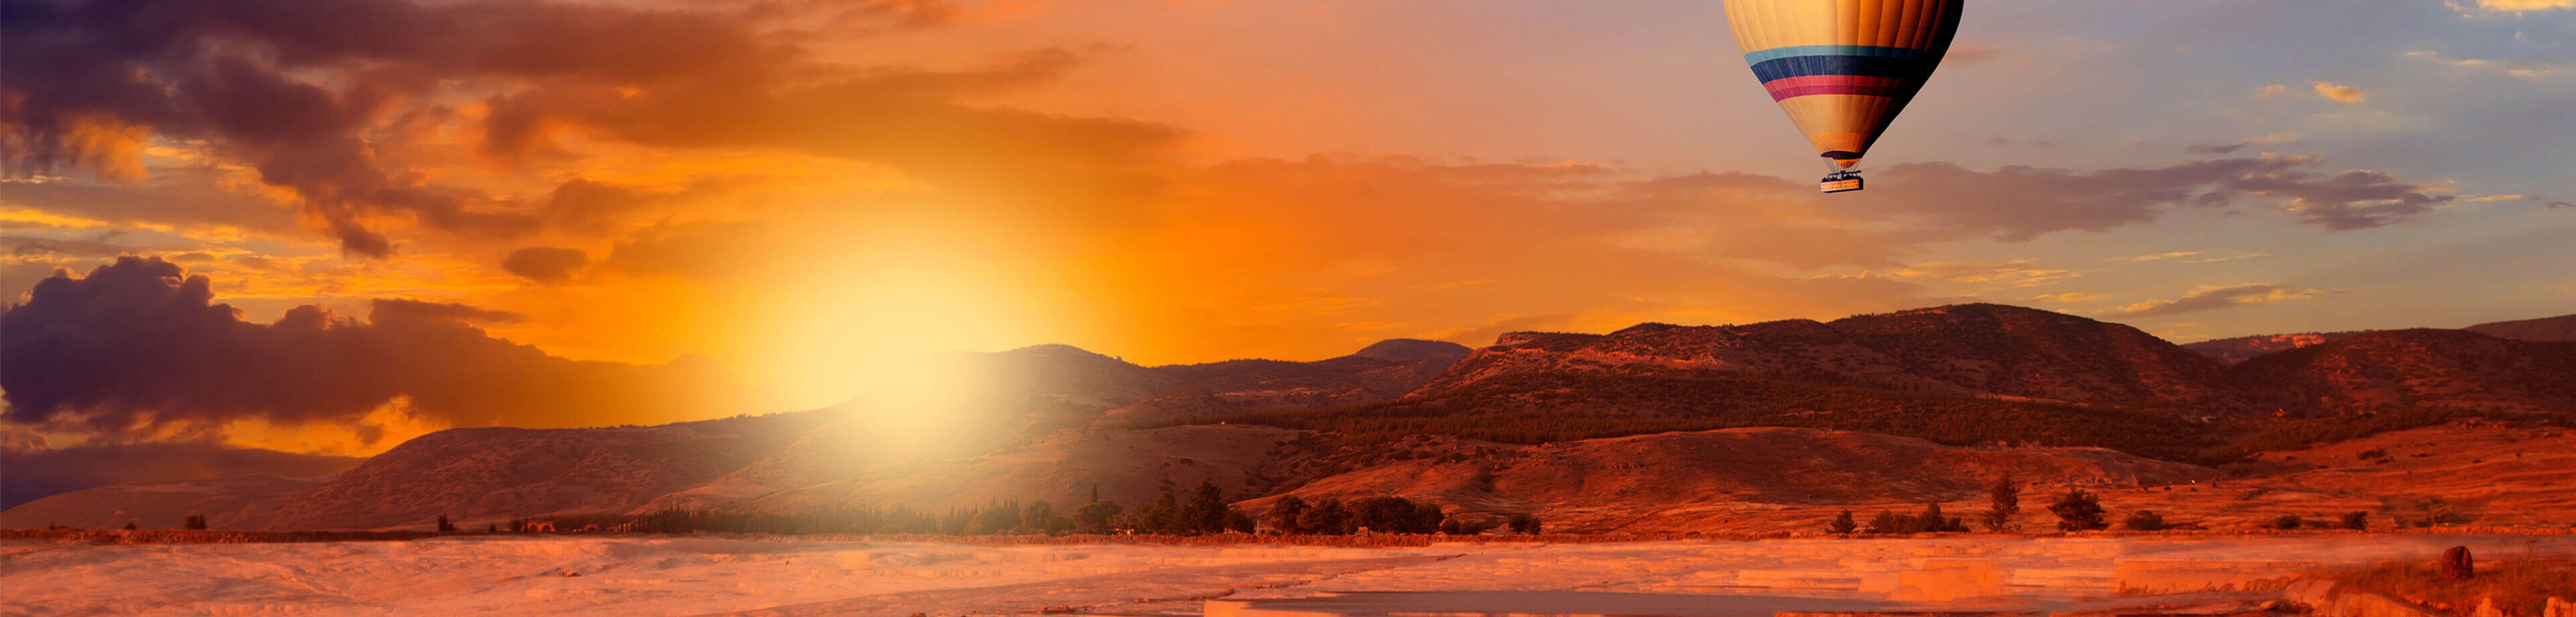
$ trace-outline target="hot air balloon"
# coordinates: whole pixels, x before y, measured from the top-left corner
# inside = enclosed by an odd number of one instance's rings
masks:
[[[1725,0],[1725,5],[1737,44],[1758,79],[1834,169],[1819,184],[1826,193],[1860,190],[1861,181],[1854,167],[1929,78],[1946,53],[1959,23],[1963,0]]]

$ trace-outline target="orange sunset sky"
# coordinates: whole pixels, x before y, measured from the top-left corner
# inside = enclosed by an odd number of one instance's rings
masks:
[[[2272,332],[2439,326],[2560,314],[2575,306],[2576,161],[2576,9],[2568,0],[2064,2],[1973,0],[1951,59],[1866,162],[1871,191],[1817,196],[1813,154],[1740,62],[1719,2],[1095,0],[419,1],[253,2],[31,3],[7,16],[0,281],[22,334],[79,323],[85,340],[13,351],[5,446],[22,449],[172,441],[359,456],[444,426],[648,423],[832,405],[927,354],[1063,343],[1145,364],[1333,357],[1389,337],[1482,344],[1513,330],[1606,331],[1645,321],[1703,324],[1832,317],[1966,301],[2007,302],[2135,325],[2175,341]],[[30,362],[67,349],[116,349],[133,375],[38,372]]]

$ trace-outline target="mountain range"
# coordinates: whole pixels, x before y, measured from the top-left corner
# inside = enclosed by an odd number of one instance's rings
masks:
[[[2370,331],[2340,331],[2242,336],[2183,344],[2185,348],[2204,354],[2228,364],[2233,364],[2274,352],[2321,344]],[[2555,317],[2479,324],[2460,329],[2501,338],[2539,342],[2559,342],[2576,341],[2576,314]]]
[[[2234,346],[2177,346],[2125,325],[2000,304],[1968,304],[1844,318],[1717,326],[1640,325],[1605,334],[1510,332],[1485,349],[1399,338],[1321,362],[1246,360],[1150,368],[1064,345],[962,356],[978,383],[973,401],[935,410],[886,408],[865,400],[825,409],[654,426],[580,429],[456,428],[410,440],[337,475],[300,479],[266,477],[131,483],[54,495],[0,513],[0,526],[174,527],[184,515],[204,514],[216,528],[293,530],[421,527],[442,514],[469,524],[543,515],[649,512],[667,508],[789,512],[851,503],[945,509],[1007,499],[1051,501],[1063,509],[1097,496],[1129,505],[1211,481],[1248,509],[1284,493],[1316,498],[1402,494],[1472,513],[1539,512],[1576,530],[1705,530],[1745,521],[1811,517],[1816,509],[1974,498],[1982,480],[2008,468],[2041,486],[2176,486],[2228,477],[2208,455],[2233,441],[2332,432],[2358,418],[2428,413],[2477,413],[2493,422],[2566,422],[2576,410],[2576,342],[2503,338],[2486,332],[2560,338],[2575,316],[2454,330],[2401,330],[2339,334],[2231,362]]]

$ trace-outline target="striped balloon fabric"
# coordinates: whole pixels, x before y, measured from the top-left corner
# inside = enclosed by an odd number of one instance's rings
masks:
[[[1855,165],[1930,77],[1950,46],[1959,23],[1963,0],[1727,0],[1725,4],[1737,43],[1757,77],[1823,155],[1847,169]]]

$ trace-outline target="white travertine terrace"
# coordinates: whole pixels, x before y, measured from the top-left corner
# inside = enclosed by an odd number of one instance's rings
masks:
[[[1033,614],[1052,607],[1112,615],[1363,615],[1416,611],[1480,614],[1504,605],[1549,615],[1549,606],[1591,606],[1587,613],[1769,617],[1777,611],[1958,610],[2068,612],[2153,593],[2278,586],[2279,580],[2314,567],[2431,558],[2448,546],[2467,545],[2480,556],[2576,556],[2576,536],[2450,536],[2414,534],[2280,536],[1844,539],[1563,544],[1448,543],[1416,548],[1334,548],[1267,545],[1203,546],[1132,545],[998,546],[912,542],[841,542],[693,537],[545,537],[447,538],[408,542],[111,546],[13,541],[0,548],[0,614],[247,615],[698,615],[753,611],[766,615]]]

